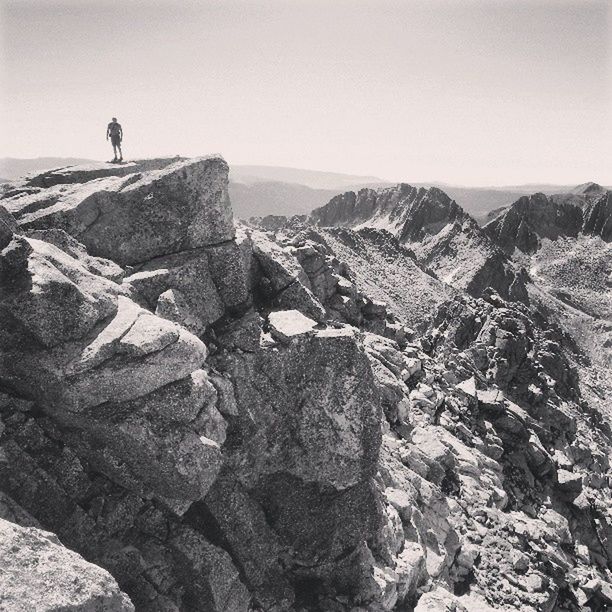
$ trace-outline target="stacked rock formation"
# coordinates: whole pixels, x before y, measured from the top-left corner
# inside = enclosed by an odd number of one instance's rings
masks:
[[[444,285],[399,239],[367,230],[297,228],[276,232],[234,224],[227,192],[227,164],[220,158],[147,160],[125,166],[99,165],[48,172],[4,187],[0,217],[0,524],[6,539],[0,576],[0,603],[8,609],[268,611],[513,610],[600,609],[611,604],[610,430],[581,394],[572,343],[554,323],[534,321],[527,306],[487,290],[478,299]],[[418,308],[409,308],[410,285],[396,292],[388,278],[366,280],[370,253],[382,271],[385,259],[398,263],[424,295]],[[438,305],[421,336],[408,326]],[[416,244],[431,227],[425,222],[409,239]],[[340,255],[361,252],[349,265]],[[393,307],[379,299],[393,297]]]

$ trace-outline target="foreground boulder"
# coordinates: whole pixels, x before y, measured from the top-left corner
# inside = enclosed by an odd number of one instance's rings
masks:
[[[380,408],[368,360],[359,348],[352,329],[311,331],[314,323],[296,311],[289,311],[297,322],[291,329],[282,327],[280,314],[273,317],[273,333],[289,343],[271,344],[255,354],[234,354],[219,356],[218,367],[228,374],[232,381],[240,418],[244,427],[253,432],[244,442],[236,459],[236,471],[244,483],[253,483],[267,474],[284,473],[308,482],[314,482],[342,490],[375,473],[378,449],[380,445]]]
[[[55,418],[75,445],[97,468],[119,480],[123,485],[142,493],[149,491],[165,498],[194,500],[204,495],[217,473],[221,463],[219,446],[195,420],[197,416],[213,414],[215,392],[204,373],[195,379],[191,376],[203,363],[207,354],[205,344],[182,327],[148,312],[127,298],[119,285],[89,270],[87,257],[83,262],[46,241],[16,236],[0,253],[0,271],[4,289],[0,299],[0,384],[23,398],[36,403]],[[191,406],[173,414],[169,384],[184,380],[187,387],[193,387]]]
[[[79,612],[131,612],[135,609],[127,595],[121,591],[111,575],[99,567],[87,562],[78,554],[65,548],[53,534],[31,527],[21,527],[0,518],[0,608],[17,612],[68,610]]]

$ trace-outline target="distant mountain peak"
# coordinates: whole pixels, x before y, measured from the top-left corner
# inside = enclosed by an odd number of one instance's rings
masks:
[[[390,230],[401,239],[416,239],[426,233],[436,232],[445,224],[454,222],[458,218],[469,218],[462,208],[443,191],[436,187],[415,187],[406,183],[400,183],[393,186],[378,189],[364,188],[357,192],[351,191],[335,196],[324,206],[314,210],[311,215],[311,220],[318,225],[327,226],[345,226],[350,227],[367,226]]]
[[[415,253],[419,262],[436,273],[441,280],[457,288],[479,296],[484,286],[493,286],[502,296],[520,300],[527,299],[523,276],[517,274],[505,257],[469,214],[442,190],[436,187],[415,187],[405,183],[401,183],[394,186],[377,189],[362,189],[358,193],[348,192],[333,198],[324,206],[314,210],[310,216],[310,221],[316,225],[324,227],[336,226],[357,229],[368,227],[391,232],[403,245],[408,245]]]
[[[572,193],[578,195],[586,195],[590,196],[597,195],[601,195],[605,194],[607,190],[602,186],[594,182],[586,182],[575,187],[571,192]]]
[[[488,235],[507,253],[512,253],[515,248],[525,253],[532,254],[539,250],[542,244],[542,239],[556,240],[561,237],[577,238],[581,234],[598,236],[607,241],[612,240],[612,202],[609,191],[596,183],[590,182],[578,186],[569,193],[554,195],[547,195],[540,193],[521,197],[501,214],[489,222],[484,228]]]

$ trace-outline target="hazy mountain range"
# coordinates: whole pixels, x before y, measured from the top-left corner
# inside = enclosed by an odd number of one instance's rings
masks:
[[[234,213],[238,218],[247,218],[252,216],[305,214],[325,204],[336,195],[349,191],[357,191],[365,187],[373,188],[389,186],[397,183],[373,176],[362,176],[339,173],[283,167],[252,165],[231,165],[229,191]],[[569,192],[573,186],[548,184],[531,184],[496,187],[471,187],[450,185],[443,182],[409,182],[416,187],[438,187],[442,189],[480,223],[488,222],[501,209],[509,206],[520,197],[537,192],[552,194]],[[77,158],[43,157],[30,159],[8,158],[0,158],[0,182],[13,180],[31,172],[39,172],[51,168],[92,162],[93,160]]]

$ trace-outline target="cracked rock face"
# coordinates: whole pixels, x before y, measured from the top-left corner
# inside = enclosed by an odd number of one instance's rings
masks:
[[[40,609],[247,612],[524,610],[528,612],[604,610],[612,604],[611,428],[593,401],[593,372],[544,285],[536,285],[440,190],[394,189],[340,196],[316,217],[325,227],[314,227],[306,219],[234,225],[227,196],[227,165],[219,158],[169,159],[57,169],[4,187],[0,209],[0,527],[3,551],[0,563],[0,606],[9,610]],[[585,187],[592,204],[587,213],[602,228],[600,190]]]

